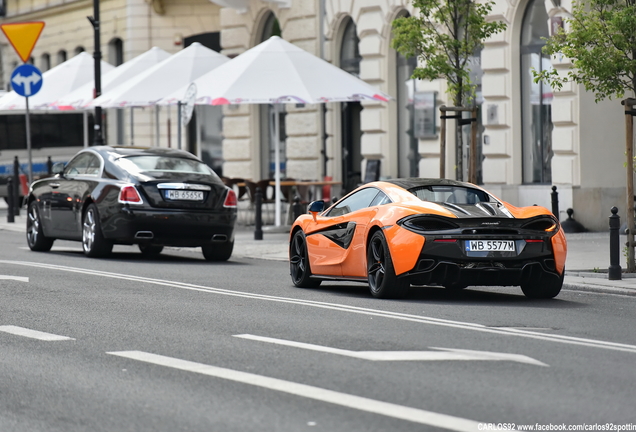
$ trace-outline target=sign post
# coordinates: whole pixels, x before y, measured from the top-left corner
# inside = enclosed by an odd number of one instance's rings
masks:
[[[28,153],[28,181],[30,186],[33,179],[30,125],[29,114],[29,97],[34,95],[41,89],[43,81],[41,72],[34,66],[27,63],[35,45],[44,27],[45,23],[41,21],[34,22],[14,23],[4,24],[0,25],[1,29],[19,56],[25,64],[17,67],[12,74],[11,79],[13,90],[18,94],[26,98],[26,141]]]
[[[33,179],[32,166],[31,134],[30,131],[29,104],[29,97],[34,95],[41,89],[43,81],[41,73],[37,67],[29,64],[24,64],[17,67],[12,74],[11,79],[13,90],[18,94],[25,97],[26,107],[26,140],[28,155],[28,180],[30,185]]]

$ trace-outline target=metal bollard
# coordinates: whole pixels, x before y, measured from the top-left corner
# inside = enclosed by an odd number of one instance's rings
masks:
[[[20,179],[19,175],[20,167],[19,160],[16,155],[14,158],[13,180],[14,180],[13,188],[14,192],[13,210],[15,216],[20,216],[20,205],[21,201],[20,194]]]
[[[300,202],[300,198],[297,194],[294,198],[293,203],[293,215],[295,221],[302,213],[302,206]]]
[[[622,270],[619,262],[620,248],[619,238],[620,220],[620,216],[617,215],[618,210],[615,206],[610,209],[612,214],[609,218],[610,244],[610,265],[608,269],[608,280],[622,280]],[[632,235],[630,232],[628,235]]]
[[[560,220],[559,212],[559,208],[558,195],[557,188],[556,186],[552,186],[551,201],[552,207],[552,211],[553,215],[558,219],[556,220]]]
[[[7,222],[9,223],[13,223],[15,222],[15,218],[13,210],[14,197],[13,180],[10,176],[8,179],[7,186],[8,211],[7,212]]]
[[[254,240],[263,240],[262,221],[262,202],[263,198],[261,188],[257,187],[255,190],[255,221]]]

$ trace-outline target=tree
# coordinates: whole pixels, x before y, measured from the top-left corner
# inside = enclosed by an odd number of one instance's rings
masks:
[[[627,93],[636,94],[636,0],[589,0],[573,3],[572,16],[565,19],[566,29],[559,29],[547,42],[543,52],[552,56],[564,56],[571,60],[566,74],[556,69],[550,71],[534,72],[535,82],[544,80],[557,90],[561,89],[564,83],[570,81],[584,86],[586,90],[594,93],[596,102],[609,98],[623,98]],[[633,118],[633,99],[624,100],[626,119],[627,195],[626,203],[627,223],[631,230],[628,240],[627,272],[636,271],[634,260],[634,214],[633,210],[634,200]]]
[[[428,80],[444,78],[449,82],[447,91],[456,107],[461,107],[466,102],[471,102],[475,95],[475,84],[470,81],[468,60],[483,46],[483,41],[506,28],[506,24],[499,21],[487,21],[486,17],[491,13],[494,2],[477,3],[472,0],[413,0],[413,6],[420,11],[419,15],[397,18],[393,23],[393,38],[392,46],[405,57],[417,56],[420,65],[414,69],[413,78]]]
[[[419,15],[398,18],[393,23],[393,39],[392,46],[405,57],[417,56],[419,65],[415,68],[412,78],[426,80],[447,79],[447,92],[450,96],[455,107],[461,107],[474,100],[476,85],[470,81],[469,59],[483,46],[483,41],[506,28],[506,24],[499,21],[488,21],[487,18],[495,2],[489,1],[478,3],[472,0],[412,0],[414,8],[419,9]],[[463,150],[462,135],[458,125],[456,136],[458,162],[458,179],[462,177],[461,163]]]
[[[572,60],[568,72],[564,74],[555,69],[534,72],[535,82],[546,81],[556,90],[561,89],[564,83],[571,81],[584,86],[586,90],[594,93],[597,102],[607,98],[623,98],[628,91],[636,95],[636,0],[588,0],[574,3],[571,17],[565,19],[567,31],[562,28],[548,40],[543,49],[545,53],[553,56],[560,55]]]

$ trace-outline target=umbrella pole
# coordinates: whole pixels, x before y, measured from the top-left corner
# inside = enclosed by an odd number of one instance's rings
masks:
[[[280,147],[280,131],[279,104],[275,102],[274,107],[274,113],[275,117],[274,126],[275,158],[275,226],[281,226],[280,192],[280,153],[279,155]]]
[[[183,103],[179,100],[177,105],[178,109],[177,111],[178,123],[178,129],[177,127],[178,133],[177,131],[178,139],[178,149],[181,150],[182,146],[182,116],[182,107]]]
[[[130,145],[133,146],[134,146],[134,107],[131,106],[130,109]]]
[[[87,148],[89,145],[89,137],[88,116],[88,111],[84,110],[83,113],[83,128],[84,144],[84,148]]]
[[[155,146],[158,147],[160,146],[160,107],[159,105],[155,105]]]

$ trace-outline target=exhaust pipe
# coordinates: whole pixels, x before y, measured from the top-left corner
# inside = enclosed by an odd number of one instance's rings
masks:
[[[212,241],[215,242],[226,242],[227,240],[227,235],[220,234],[216,234],[212,236]]]
[[[139,231],[135,234],[135,238],[138,239],[153,239],[154,237],[154,235],[152,231]]]

